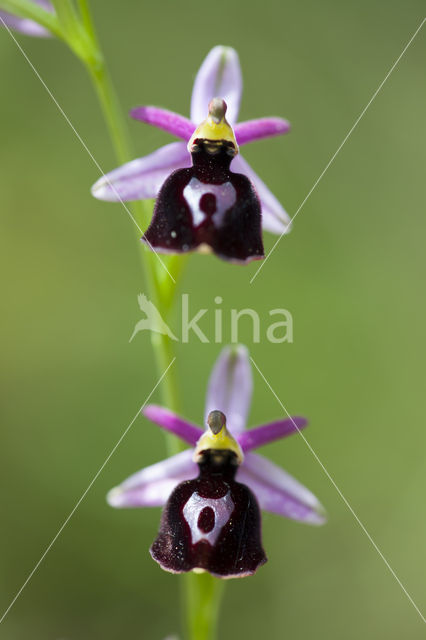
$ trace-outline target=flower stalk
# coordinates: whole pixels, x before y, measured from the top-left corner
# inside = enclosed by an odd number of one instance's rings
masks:
[[[131,147],[126,124],[98,42],[87,0],[78,0],[85,32],[91,46],[82,56],[74,39],[77,32],[73,23],[75,12],[63,7],[72,3],[57,1],[55,5],[62,5],[62,13],[57,16],[64,24],[73,41],[72,48],[79,55],[89,74],[97,94],[118,162],[123,163],[132,159]],[[216,636],[217,621],[223,584],[206,573],[202,575],[191,574],[185,577],[183,595],[186,626],[189,640],[213,640]],[[168,318],[172,309],[176,286],[170,276],[178,282],[186,260],[178,255],[167,260],[167,268],[169,275],[153,254],[139,244],[139,253],[146,278],[150,296],[163,317]],[[174,349],[169,336],[151,332],[151,340],[159,374],[165,371],[174,358]],[[163,403],[175,410],[179,410],[176,370],[171,367],[162,382],[161,392]],[[152,214],[152,204],[148,201],[140,201],[131,205],[132,214],[145,227]],[[166,433],[166,445],[169,456],[175,454],[181,449],[177,437]],[[138,244],[140,242],[139,228],[135,226]]]
[[[72,0],[51,0],[54,7],[57,18],[63,30],[65,38],[71,41],[73,40],[77,41],[81,40],[80,33],[84,31],[81,27],[80,21],[79,19]]]
[[[128,131],[118,99],[106,66],[104,57],[101,51],[92,18],[89,6],[87,0],[79,0],[79,6],[82,18],[82,25],[86,34],[92,45],[94,55],[90,55],[83,61],[89,73],[96,91],[117,157],[122,162],[128,161],[131,156],[131,146]],[[144,212],[147,218],[149,213],[148,207],[141,203],[142,208],[147,209]],[[56,0],[57,3],[62,4],[60,0]]]
[[[96,91],[116,155],[119,162],[128,162],[132,157],[131,146],[127,128],[96,34],[87,0],[79,0],[79,6],[84,20],[83,24],[87,35],[92,44],[93,54],[83,58],[83,62],[86,67]],[[140,228],[135,225],[136,238],[139,245],[139,253],[146,278],[150,297],[163,317],[168,318],[172,307],[176,285],[172,281],[171,275],[177,284],[178,276],[177,261],[171,261],[167,268],[169,275],[166,270],[153,254],[146,250],[140,243]],[[162,375],[174,358],[173,346],[169,337],[151,332],[151,340],[157,366],[158,374]],[[178,407],[178,390],[175,370],[171,367],[161,384],[161,394],[164,401],[174,407]],[[152,214],[152,204],[148,201],[139,201],[131,204],[132,216],[144,226]],[[168,453],[174,454],[180,450],[179,444],[175,437],[169,435],[166,440]],[[174,277],[171,271],[175,271]]]
[[[225,584],[224,581],[214,577],[207,573],[189,573],[184,576],[185,613],[186,615],[185,624],[190,640],[216,640],[219,613]]]
[[[215,640],[221,599],[224,583],[207,573],[196,575],[192,573],[183,577],[184,585],[182,592],[186,628],[189,640]],[[86,63],[87,68],[94,84],[116,153],[119,162],[126,162],[132,159],[131,149],[126,127],[118,101],[102,55],[98,43],[87,0],[80,0],[79,4],[85,24],[99,55],[97,64],[93,64],[94,58],[89,58]],[[168,318],[173,306],[175,287],[165,269],[156,261],[156,257],[145,248],[139,247],[139,253],[147,279],[151,297],[163,317]],[[152,332],[151,341],[157,364],[157,370],[161,373],[167,368],[174,357],[174,349],[169,336]],[[161,384],[161,394],[165,405],[179,411],[178,390],[175,371],[172,366]],[[169,271],[177,283],[187,258],[174,256],[167,260]],[[140,201],[132,204],[132,210],[137,216],[142,218],[145,225],[152,213],[152,207],[148,201]],[[168,455],[176,454],[181,448],[176,436],[165,434]],[[140,242],[139,233],[136,239]]]
[[[86,59],[86,66],[96,90],[118,161],[125,162],[131,160],[132,156],[127,130],[115,91],[98,44],[87,0],[80,0],[79,4],[87,31],[96,47],[98,56]],[[215,640],[220,604],[224,583],[209,574],[190,574],[183,577],[184,585],[182,592],[185,623],[189,640]],[[168,318],[172,309],[176,285],[172,281],[165,269],[156,261],[156,257],[145,248],[138,246],[151,297],[163,317]],[[151,341],[159,373],[164,372],[174,357],[174,349],[169,336],[151,332]],[[171,367],[162,382],[161,391],[163,402],[174,410],[179,410],[178,391],[176,371]],[[147,201],[141,201],[132,204],[132,210],[145,226],[152,213],[152,205]],[[177,283],[187,259],[180,256],[173,256],[167,260],[168,270]],[[166,445],[168,455],[173,455],[181,450],[179,442],[175,436],[166,433]],[[136,227],[138,243],[141,241]],[[97,59],[97,63],[92,62]]]

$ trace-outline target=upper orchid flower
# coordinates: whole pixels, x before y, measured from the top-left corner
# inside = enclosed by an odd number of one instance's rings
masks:
[[[16,16],[4,11],[0,11],[0,17],[2,22],[9,28],[33,37],[48,37],[52,35],[46,28],[34,21],[29,19]],[[50,0],[30,0],[47,11],[53,13],[54,9]]]
[[[306,426],[307,421],[300,417],[279,420],[250,430],[244,430],[252,393],[252,376],[247,351],[244,347],[223,349],[213,370],[208,387],[206,407],[206,421],[208,428],[204,431],[164,408],[149,404],[144,410],[143,414],[161,427],[176,434],[193,447],[138,472],[107,494],[110,506],[119,507],[165,506],[159,534],[151,549],[151,553],[164,569],[175,572],[201,568],[221,577],[235,577],[252,574],[266,559],[261,544],[259,508],[296,520],[317,525],[325,521],[324,511],[317,499],[302,485],[283,470],[265,458],[250,452],[255,448],[291,434]]]
[[[174,170],[191,167],[191,157],[187,146],[197,128],[205,120],[210,103],[215,98],[220,98],[225,104],[227,123],[235,135],[235,144],[232,163],[232,170],[247,177],[254,186],[261,203],[263,228],[278,234],[288,231],[290,220],[288,215],[274,196],[238,152],[238,147],[252,141],[285,133],[289,130],[289,123],[281,118],[264,118],[236,124],[242,89],[242,77],[238,56],[235,50],[229,47],[217,46],[210,51],[197,74],[193,89],[191,103],[191,120],[170,111],[150,106],[143,106],[132,110],[131,114],[134,118],[162,129],[180,138],[184,141],[169,144],[146,156],[128,163],[104,176],[96,182],[92,189],[93,195],[100,199],[113,201],[155,198],[164,182]],[[197,212],[206,214],[200,205]],[[227,198],[232,200],[230,188]],[[224,139],[229,141],[229,135]]]
[[[233,130],[225,118],[227,106],[222,98],[213,98],[209,104],[209,115],[194,132],[188,144],[188,150],[191,154],[193,167],[176,170],[165,181],[158,194],[151,223],[142,240],[157,251],[180,253],[195,250],[206,252],[212,251],[222,259],[242,264],[264,257],[261,229],[261,206],[255,190],[247,176],[233,172],[230,168],[231,161],[239,151]]]

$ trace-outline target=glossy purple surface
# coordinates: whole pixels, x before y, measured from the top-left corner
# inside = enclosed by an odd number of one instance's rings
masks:
[[[204,569],[219,577],[241,577],[253,574],[267,560],[261,543],[260,512],[256,499],[249,488],[234,480],[237,467],[235,454],[227,451],[219,451],[206,450],[203,461],[199,463],[200,472],[198,478],[181,483],[172,493],[163,511],[159,533],[151,548],[151,555],[164,569],[173,573],[187,572],[195,568]]]
[[[195,250],[202,245],[207,245],[222,259],[234,262],[243,263],[262,258],[264,254],[261,233],[261,216],[260,203],[250,182],[244,175],[233,173],[230,169],[231,156],[225,143],[214,156],[204,150],[204,143],[200,141],[198,151],[192,154],[193,167],[176,171],[168,178],[160,190],[155,206],[153,219],[142,239],[157,251],[170,252],[186,252]]]

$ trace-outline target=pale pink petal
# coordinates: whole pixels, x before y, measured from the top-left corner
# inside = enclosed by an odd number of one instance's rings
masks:
[[[171,411],[162,407],[155,405],[148,405],[143,410],[143,414],[150,420],[168,431],[173,433],[188,443],[194,446],[202,434],[203,432],[199,427],[187,421]]]
[[[4,11],[0,11],[0,27],[5,25],[11,29],[33,37],[50,37],[51,33],[47,29],[31,19],[23,18],[13,15]],[[50,12],[54,11],[52,3],[48,0],[31,0],[46,10]]]
[[[125,164],[101,177],[92,187],[92,194],[100,200],[117,201],[124,201],[155,198],[165,179],[176,169],[191,166],[191,157],[184,142],[175,142],[162,147],[148,155]]]
[[[258,500],[261,509],[275,513],[282,516],[310,524],[319,525],[324,523],[326,519],[324,509],[315,496],[294,478],[282,469],[262,456],[248,452],[245,457],[244,463],[237,473],[237,480],[250,487]]]
[[[192,449],[188,449],[160,462],[145,468],[131,476],[120,485],[108,493],[107,500],[110,505],[117,508],[134,507],[163,506],[174,488],[184,480],[193,478],[198,475],[198,467],[192,460]]]
[[[211,410],[220,410],[225,414],[227,421],[227,426],[231,433],[238,434],[242,432],[246,425],[248,413],[250,408],[253,382],[251,368],[247,348],[241,345],[224,348],[215,364],[209,381],[207,394],[205,415],[206,419]]]
[[[207,118],[208,112],[208,105],[212,98],[219,97],[224,99],[228,107],[226,117],[230,124],[234,124],[237,120],[242,90],[242,77],[238,54],[233,48],[222,46],[216,46],[209,53],[203,62],[198,72],[194,83],[191,101],[191,120],[197,125]]]
[[[266,230],[276,234],[288,233],[290,230],[290,217],[273,194],[245,160],[238,154],[232,162],[231,168],[234,172],[238,172],[247,175],[253,184],[256,190],[262,205],[262,227]]]
[[[130,115],[135,119],[145,123],[149,124],[166,131],[188,142],[196,127],[190,120],[174,112],[153,106],[141,106],[131,110]]]
[[[240,146],[257,140],[285,134],[290,130],[290,126],[289,122],[281,118],[275,117],[267,117],[243,122],[235,125],[234,130],[237,142]]]
[[[243,451],[246,452],[290,435],[302,429],[308,424],[306,418],[294,416],[286,419],[280,420],[254,428],[246,430],[238,436],[238,441]]]

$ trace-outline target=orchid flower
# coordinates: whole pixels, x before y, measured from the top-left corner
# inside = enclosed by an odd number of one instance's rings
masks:
[[[4,11],[0,11],[1,26],[5,25],[11,29],[33,37],[50,37],[51,33],[46,28],[34,21],[26,18],[21,18]],[[52,13],[55,11],[50,0],[30,0],[42,8]]]
[[[159,426],[183,439],[191,448],[136,473],[108,493],[107,500],[111,506],[119,508],[128,507],[165,506],[159,535],[150,552],[165,570],[180,572],[200,567],[222,577],[233,577],[252,574],[265,560],[260,539],[260,521],[257,517],[256,504],[261,509],[315,526],[325,522],[324,509],[313,494],[285,471],[265,458],[251,452],[256,448],[296,432],[305,427],[308,421],[301,417],[282,419],[249,430],[245,429],[252,391],[252,374],[247,348],[240,346],[225,348],[216,362],[208,384],[206,407],[206,422],[209,427],[205,431],[161,406],[149,405],[143,410],[144,415]],[[239,560],[238,567],[219,564],[224,555],[232,559],[232,544],[227,542],[226,553],[213,554],[222,524],[232,520],[241,540],[243,535],[239,527],[240,502],[233,497],[233,483],[245,487],[243,503],[251,494],[251,529],[245,532],[247,544],[254,552]],[[235,480],[227,478],[231,493],[226,500],[226,490],[220,491],[223,498],[214,511],[214,516],[203,509],[214,507],[214,500],[202,501],[199,496],[206,495],[206,485],[211,490],[211,475],[195,477],[203,467],[211,474],[211,467],[206,466],[205,453],[216,459],[218,452],[227,455],[219,459],[234,466]],[[202,559],[194,556],[177,559],[166,552],[171,543],[170,535],[179,536],[178,547],[193,550],[204,538],[208,541],[211,532],[210,547],[205,544],[201,551]],[[176,527],[177,513],[188,523],[192,538],[192,546],[184,536],[184,531],[188,537],[188,528]],[[200,491],[197,483],[201,482],[204,489]]]
[[[191,99],[191,119],[167,110],[152,106],[142,106],[134,109],[130,112],[133,118],[164,130],[181,139],[183,142],[173,142],[144,157],[136,159],[112,171],[98,180],[92,188],[93,195],[101,200],[122,201],[156,198],[163,183],[174,170],[191,167],[191,158],[187,146],[195,130],[206,117],[208,106],[212,99],[218,97],[225,101],[227,108],[227,120],[234,129],[236,141],[239,146],[260,139],[287,133],[290,127],[288,121],[275,117],[270,117],[252,120],[236,124],[242,92],[242,76],[237,52],[231,48],[217,45],[209,53],[202,64],[196,76]],[[232,170],[247,176],[253,185],[261,203],[263,228],[273,233],[281,234],[290,230],[290,218],[276,198],[239,153],[232,161]]]

